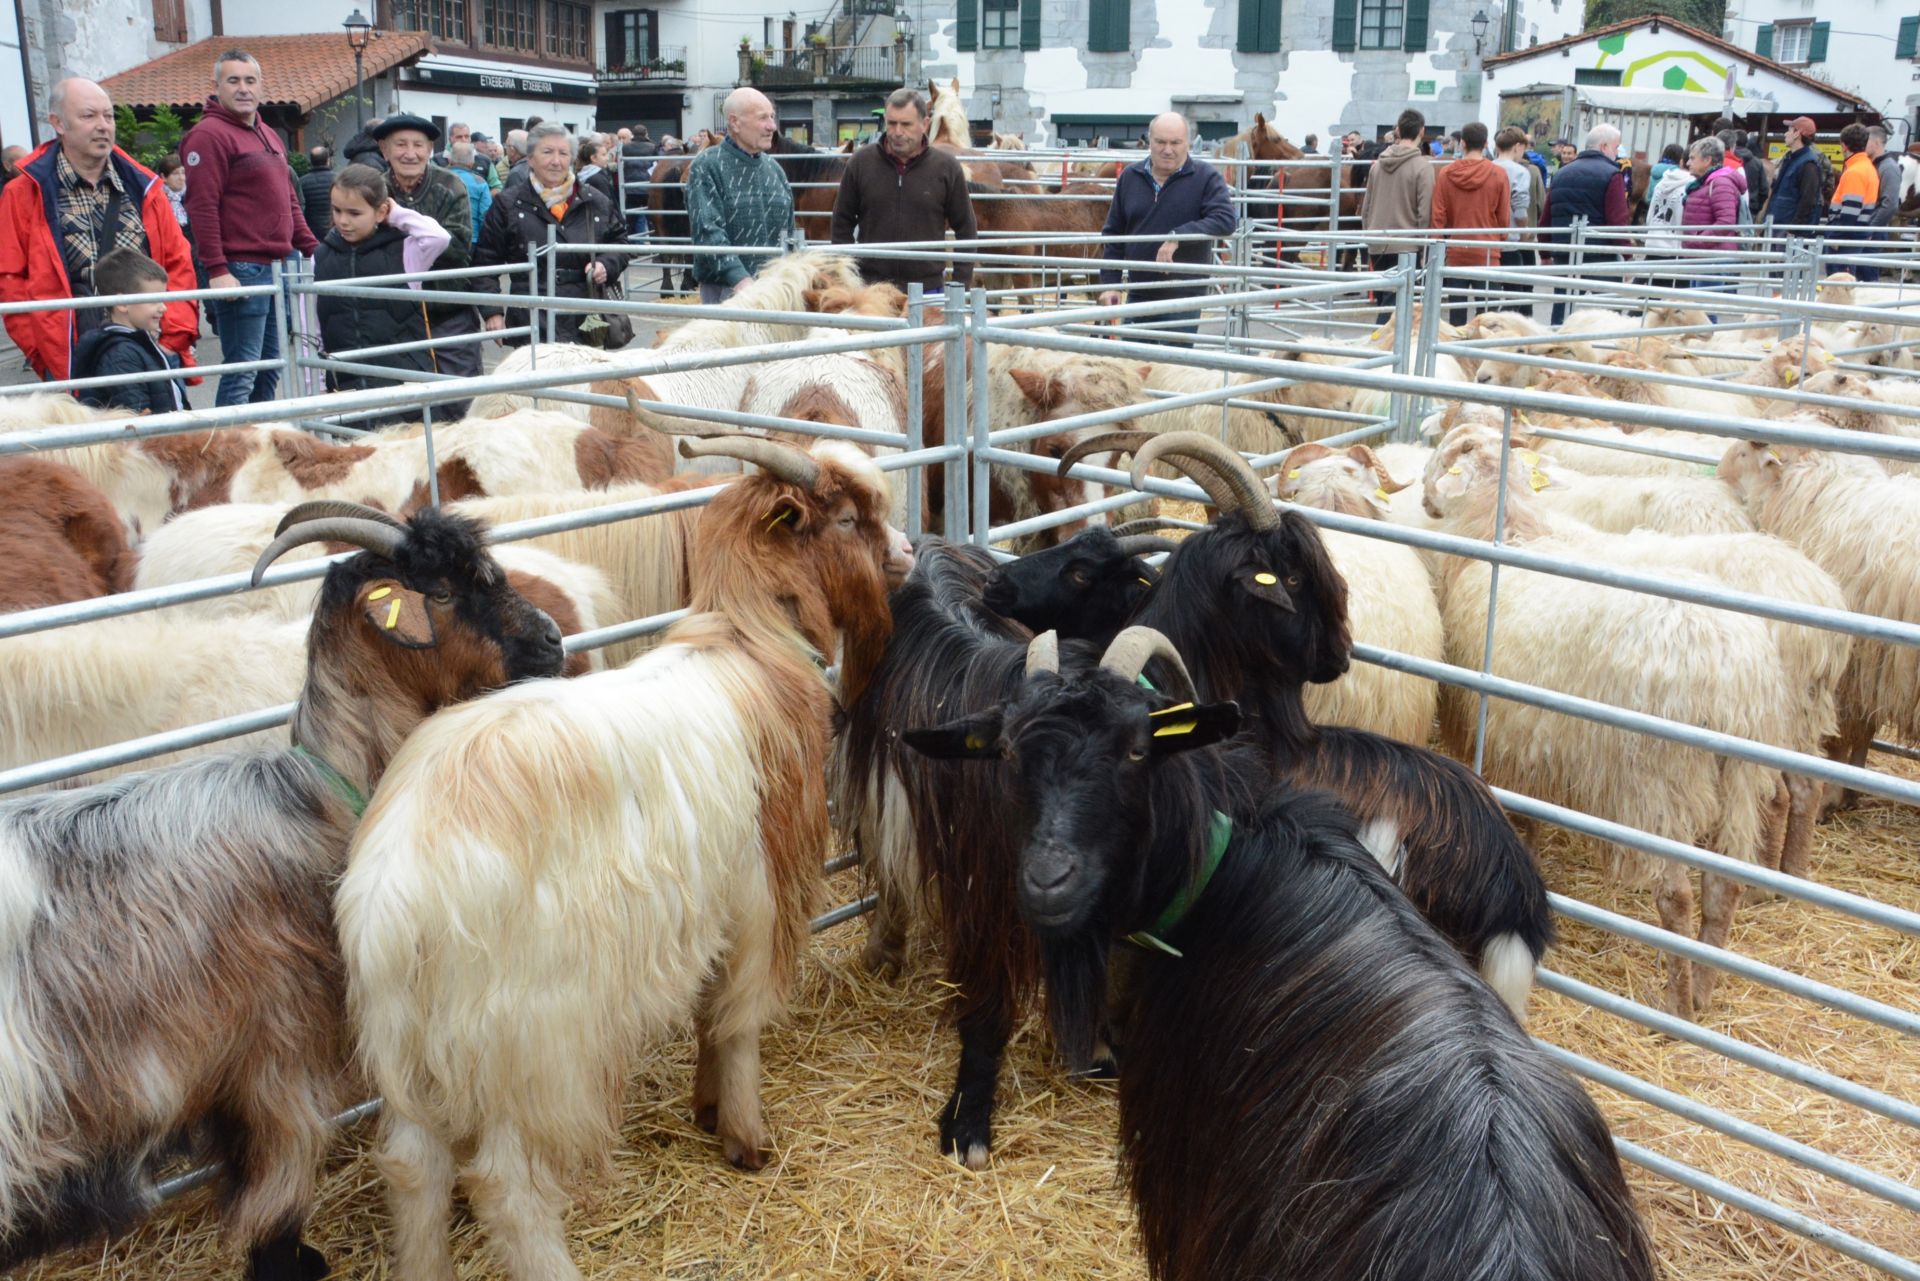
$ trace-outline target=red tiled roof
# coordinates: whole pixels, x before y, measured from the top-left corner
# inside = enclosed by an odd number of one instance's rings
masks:
[[[1860,107],[1872,105],[1855,94],[1734,44],[1720,37],[1664,15],[1647,15],[1589,29],[1561,39],[1483,58],[1483,66],[1496,71],[1505,64],[1657,22],[1713,47],[1734,59],[1751,63],[1838,101],[1849,101]]]
[[[262,102],[290,104],[304,112],[354,89],[354,58],[343,31],[332,33],[243,37],[216,37],[203,40],[100,82],[115,104],[136,107],[203,105],[211,90],[213,57],[234,47],[252,54],[261,65],[264,84]],[[428,36],[423,32],[379,32],[364,53],[364,73],[368,78],[417,59],[428,51]]]

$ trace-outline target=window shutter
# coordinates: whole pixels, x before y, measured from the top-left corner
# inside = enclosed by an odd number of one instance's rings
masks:
[[[1261,0],[1239,0],[1236,50],[1245,53],[1258,52],[1259,36],[1259,23]]]
[[[1020,0],[1020,49],[1025,50],[1037,50],[1041,48],[1041,0]]]
[[[1756,41],[1756,53],[1763,58],[1772,58],[1773,44],[1774,26],[1770,24],[1763,24],[1758,31]]]
[[[647,34],[645,56],[651,62],[657,62],[660,57],[659,35],[660,31],[660,16],[658,10],[646,10]]]
[[[1920,45],[1920,16],[1911,16],[1900,19],[1896,51],[1896,59],[1911,59],[1915,57],[1917,49]]]
[[[975,51],[978,46],[978,34],[979,0],[956,0],[956,14],[955,43],[957,51]]]
[[[1407,52],[1423,52],[1427,49],[1428,37],[1429,0],[1406,0],[1403,22],[1404,26],[1403,50]]]
[[[608,12],[603,15],[603,34],[604,65],[610,68],[618,67],[626,65],[625,49],[621,37],[622,18],[619,13]]]
[[[1358,0],[1334,0],[1331,46],[1335,52],[1353,52],[1357,45],[1357,16]]]
[[[165,43],[185,43],[187,38],[184,0],[154,0],[153,8],[155,40]]]
[[[1812,27],[1809,57],[1808,61],[1813,63],[1826,61],[1831,22],[1815,22]]]
[[[1259,9],[1259,48],[1261,52],[1279,52],[1281,44],[1281,30],[1282,0],[1260,0]]]
[[[1089,27],[1089,50],[1097,52],[1128,52],[1130,45],[1130,0],[1092,0]]]

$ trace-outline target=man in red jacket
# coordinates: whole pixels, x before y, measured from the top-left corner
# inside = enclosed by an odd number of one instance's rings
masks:
[[[291,266],[295,249],[311,257],[318,243],[307,225],[280,138],[257,114],[264,93],[260,66],[250,54],[235,50],[220,54],[214,69],[214,87],[201,119],[183,138],[179,149],[189,174],[185,201],[198,250],[213,289],[270,283],[275,262]],[[209,303],[226,362],[277,361],[281,354],[271,295],[262,294]],[[277,367],[222,376],[215,399],[219,406],[272,400],[278,383]]]
[[[92,264],[116,247],[134,248],[166,269],[170,291],[196,288],[190,249],[174,214],[163,182],[115,146],[113,109],[109,95],[91,80],[67,79],[53,87],[47,116],[57,136],[20,162],[17,175],[0,190],[0,301],[41,301],[92,296]],[[102,321],[97,308],[7,314],[5,328],[30,365],[46,381],[68,379],[72,353],[80,335]],[[166,304],[160,341],[190,366],[199,328],[197,305],[189,300]]]
[[[1505,170],[1485,156],[1489,130],[1484,123],[1474,121],[1460,130],[1461,152],[1458,159],[1440,169],[1435,180],[1431,206],[1431,228],[1437,230],[1506,228],[1511,222],[1511,187]],[[1447,240],[1446,265],[1458,267],[1487,267],[1497,265],[1501,246],[1500,238],[1492,235]],[[1468,305],[1459,303],[1449,309],[1448,322],[1457,326],[1466,324]]]

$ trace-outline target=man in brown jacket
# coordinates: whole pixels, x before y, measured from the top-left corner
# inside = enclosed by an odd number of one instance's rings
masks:
[[[1398,117],[1395,140],[1371,165],[1361,208],[1362,228],[1367,234],[1429,227],[1435,170],[1424,149],[1425,122],[1422,113],[1409,108]],[[1368,241],[1375,272],[1393,269],[1401,253],[1419,253],[1420,241],[1387,239]],[[1384,307],[1388,293],[1376,294],[1376,302]]]
[[[1434,230],[1504,228],[1511,225],[1511,183],[1505,171],[1485,154],[1489,133],[1484,123],[1470,122],[1461,131],[1463,155],[1443,167],[1436,180],[1432,199],[1431,226]],[[1502,242],[1497,236],[1450,238],[1446,243],[1446,265],[1463,267],[1484,267],[1497,265]],[[1448,319],[1454,326],[1466,324],[1468,307],[1463,304],[1450,308]]]
[[[903,88],[892,93],[884,104],[884,137],[854,153],[845,170],[832,216],[830,241],[837,245],[943,240],[948,227],[961,242],[976,239],[976,224],[964,172],[953,153],[928,146],[929,117],[926,103],[915,89]],[[867,282],[889,281],[904,290],[917,280],[927,295],[940,295],[943,289],[943,258],[928,253],[907,257],[862,259],[858,265]],[[954,265],[955,284],[963,289],[972,283],[972,264],[963,262]]]

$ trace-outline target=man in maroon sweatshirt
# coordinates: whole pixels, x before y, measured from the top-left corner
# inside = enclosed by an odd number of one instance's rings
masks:
[[[270,283],[275,262],[291,263],[294,250],[312,256],[318,245],[304,218],[281,140],[257,115],[264,92],[260,67],[252,55],[236,50],[219,55],[204,115],[182,139],[180,151],[188,172],[185,201],[199,254],[214,289]],[[209,302],[209,312],[221,342],[223,362],[277,361],[281,354],[271,294]],[[215,402],[220,406],[267,401],[275,395],[279,369],[272,368],[221,376]]]

